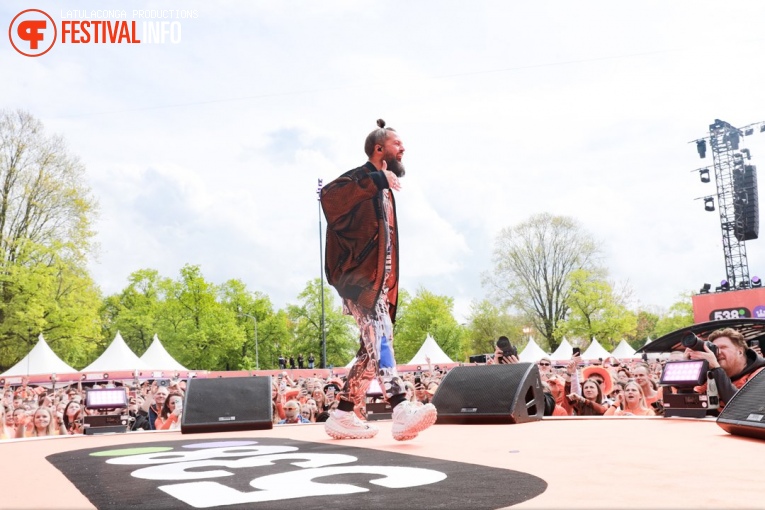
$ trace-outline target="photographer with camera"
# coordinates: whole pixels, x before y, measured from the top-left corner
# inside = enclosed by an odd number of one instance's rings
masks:
[[[512,345],[507,336],[500,336],[496,343],[494,356],[492,358],[488,358],[486,362],[487,365],[496,364],[510,364],[519,363],[518,355],[516,347]]]
[[[765,365],[765,359],[759,356],[752,349],[748,348],[746,341],[742,334],[731,328],[726,328],[715,331],[708,336],[706,342],[698,338],[692,343],[690,336],[683,339],[683,343],[686,347],[685,358],[693,360],[707,360],[709,368],[709,373],[716,383],[721,409],[746,382],[762,370]],[[708,386],[705,384],[695,389],[701,393],[706,392]]]

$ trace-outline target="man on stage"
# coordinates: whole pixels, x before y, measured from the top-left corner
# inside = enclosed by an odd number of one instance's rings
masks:
[[[344,387],[338,397],[339,405],[324,425],[327,433],[336,439],[357,438],[371,438],[377,434],[378,428],[359,419],[366,396],[366,391],[373,377],[378,377],[393,411],[393,437],[397,440],[411,440],[435,422],[438,413],[432,404],[416,405],[407,401],[403,382],[396,372],[393,348],[392,328],[395,321],[398,292],[398,231],[393,192],[401,189],[399,179],[406,173],[402,161],[405,149],[395,130],[385,127],[384,120],[377,120],[378,127],[367,136],[364,149],[369,159],[365,164],[344,174],[324,187],[321,192],[321,204],[327,221],[326,266],[327,280],[338,292],[343,301],[344,310],[354,317],[360,330],[360,346],[355,363],[350,370]]]

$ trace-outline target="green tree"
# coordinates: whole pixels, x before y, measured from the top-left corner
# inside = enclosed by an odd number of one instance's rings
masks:
[[[635,334],[629,337],[628,338],[628,343],[635,349],[642,347],[648,338],[654,339],[656,338],[655,331],[659,321],[659,315],[646,310],[639,310],[637,313],[637,324]]]
[[[467,358],[467,347],[465,343],[466,334],[465,330],[456,320],[453,316],[453,298],[434,294],[420,287],[414,297],[410,299],[406,292],[399,296],[399,306],[394,333],[394,350],[397,363],[406,363],[415,355],[429,333],[441,348],[451,359],[461,361]]]
[[[571,336],[589,339],[595,338],[608,350],[613,350],[623,337],[635,334],[637,323],[637,316],[627,308],[622,299],[614,293],[612,285],[603,278],[603,273],[579,269],[571,272],[569,276],[570,293],[567,300],[570,310],[568,317],[562,321],[558,322],[558,336]]]
[[[689,292],[680,296],[681,300],[676,302],[669,308],[668,312],[660,317],[656,325],[654,332],[655,336],[654,340],[659,337],[674,331],[694,324],[692,301],[693,292]]]
[[[160,291],[165,298],[157,316],[158,320],[159,336],[168,352],[189,369],[223,370],[235,370],[241,358],[242,346],[245,341],[245,330],[239,325],[236,312],[219,301],[220,288],[204,279],[199,266],[187,265],[181,269],[179,279],[174,281],[166,279],[160,281]]]
[[[106,297],[102,309],[104,350],[119,332],[127,344],[138,356],[142,355],[151,344],[154,335],[159,333],[158,317],[164,297],[161,293],[163,279],[155,269],[142,269],[132,273],[128,278],[128,285],[121,293]]]
[[[556,333],[558,322],[564,319],[568,311],[568,298],[570,291],[569,277],[572,271],[579,269],[596,270],[596,261],[599,251],[592,237],[572,218],[541,213],[514,227],[503,229],[497,237],[493,256],[494,266],[492,273],[484,276],[484,285],[488,286],[494,295],[506,305],[514,308],[530,318],[533,327],[545,337],[551,350],[556,349],[559,343]]]
[[[503,311],[494,302],[487,300],[471,303],[471,311],[468,317],[467,342],[469,354],[494,353],[496,340],[503,335],[511,339],[515,345],[520,347],[524,336],[523,329],[530,321],[526,318],[510,315]]]
[[[322,346],[321,319],[322,315],[321,295],[322,291],[320,279],[316,278],[308,282],[305,289],[298,295],[300,303],[295,305],[287,305],[287,315],[291,323],[292,340],[288,344],[280,346],[286,358],[290,353],[296,358],[302,352],[307,359],[308,354],[314,352],[317,362],[321,358]],[[325,286],[324,291],[324,319],[326,334],[326,341],[327,365],[344,366],[349,360],[355,356],[359,346],[359,333],[355,322],[352,317],[343,315],[341,307],[337,306],[334,301],[335,293]]]
[[[85,182],[84,167],[67,149],[62,137],[46,135],[43,125],[27,112],[2,110],[0,114],[0,368],[9,367],[26,354],[36,342],[42,332],[53,351],[76,368],[86,363],[93,348],[91,342],[98,337],[100,296],[97,288],[86,270],[86,259],[93,249],[91,223],[95,217],[96,205]]]

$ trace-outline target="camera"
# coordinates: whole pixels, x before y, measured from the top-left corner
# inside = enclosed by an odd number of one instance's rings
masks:
[[[682,340],[682,345],[687,348],[697,351],[704,351],[705,344],[709,350],[717,357],[718,351],[718,347],[711,342],[702,340],[692,332],[686,335]]]
[[[517,356],[517,351],[516,347],[511,344],[509,340],[506,336],[500,336],[495,345],[502,350],[503,357],[508,358],[511,356]]]

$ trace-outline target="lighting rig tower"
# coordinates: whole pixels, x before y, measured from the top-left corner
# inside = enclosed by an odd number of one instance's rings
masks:
[[[752,124],[739,129],[722,120],[717,119],[709,127],[709,136],[690,143],[696,143],[699,156],[705,159],[708,141],[712,152],[714,172],[726,270],[726,278],[715,291],[751,288],[745,241],[758,238],[759,226],[758,193],[756,174],[756,167],[749,163],[751,156],[749,149],[741,148],[741,139],[754,133],[755,127],[759,127],[760,132],[765,131],[765,122]],[[715,211],[714,196],[703,197],[705,209],[709,211]],[[710,182],[709,167],[698,169],[701,181],[706,183]]]

